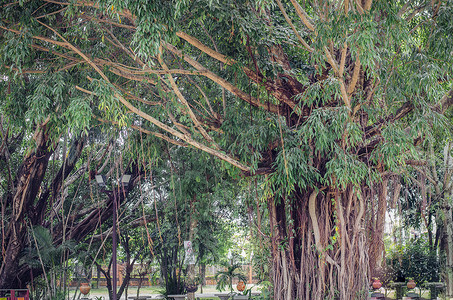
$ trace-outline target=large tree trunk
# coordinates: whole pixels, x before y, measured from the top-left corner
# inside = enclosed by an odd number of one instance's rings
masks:
[[[384,248],[384,233],[385,217],[387,209],[388,179],[384,179],[381,183],[375,185],[373,189],[366,190],[364,195],[367,200],[367,215],[366,219],[368,244],[368,251],[370,271],[370,275],[377,278],[382,272],[382,264],[384,261],[385,246]]]
[[[363,289],[367,284],[369,271],[366,243],[366,238],[364,222],[365,202],[359,190],[350,186],[344,191],[331,190],[325,193],[313,191],[302,191],[292,198],[279,201],[269,200],[270,224],[271,228],[275,228],[272,232],[272,243],[273,271],[272,278],[274,282],[274,300],[303,299],[365,299],[367,295]]]
[[[46,171],[49,159],[53,151],[51,147],[45,124],[43,126],[39,126],[35,133],[36,149],[27,155],[18,169],[11,196],[7,198],[7,206],[10,210],[9,223],[5,235],[3,236],[2,247],[4,255],[0,270],[0,288],[23,288],[29,282],[18,274],[20,255],[26,244],[26,234],[28,226],[31,226],[27,217],[32,208]]]
[[[49,187],[42,187],[42,182],[46,173],[49,160],[55,147],[50,147],[51,143],[49,136],[47,135],[45,126],[41,126],[37,131],[35,135],[37,143],[36,150],[27,155],[20,167],[16,175],[16,181],[14,185],[15,192],[12,202],[8,202],[8,206],[12,206],[9,228],[5,238],[8,244],[5,253],[8,258],[3,261],[0,271],[0,287],[5,288],[13,287],[20,288],[24,288],[33,278],[42,274],[43,268],[33,269],[26,264],[19,266],[19,261],[21,253],[25,247],[29,246],[26,237],[27,229],[33,226],[40,225],[48,228],[52,225],[46,218],[49,206],[58,198],[63,183],[69,174],[73,171],[85,145],[83,138],[75,140],[71,146],[63,166],[62,166],[53,179]],[[60,244],[62,240],[57,240],[55,244]]]
[[[16,174],[15,180],[7,194],[7,198],[3,201],[5,217],[8,227],[2,234],[2,252],[4,256],[0,269],[0,288],[23,288],[35,278],[39,277],[43,272],[42,266],[35,269],[26,264],[19,265],[22,251],[29,246],[27,236],[28,228],[39,225],[52,230],[55,245],[60,245],[63,241],[71,239],[78,241],[82,240],[96,228],[99,224],[111,217],[111,211],[112,203],[107,200],[106,205],[89,208],[85,210],[78,210],[68,217],[70,226],[63,230],[65,219],[55,224],[50,221],[49,212],[53,214],[53,210],[63,206],[64,196],[60,195],[65,179],[73,172],[85,146],[85,137],[79,138],[73,141],[63,164],[51,180],[49,185],[44,184],[43,180],[46,174],[49,160],[56,147],[46,131],[46,124],[39,125],[34,136],[36,143],[35,150],[29,152],[25,157]],[[137,177],[137,170],[133,169],[133,182]],[[81,175],[87,170],[82,168],[76,175]],[[53,205],[53,209],[48,208]],[[125,197],[121,197],[120,201]]]

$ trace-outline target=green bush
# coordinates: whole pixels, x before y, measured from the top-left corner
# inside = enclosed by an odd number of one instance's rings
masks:
[[[428,245],[424,239],[419,238],[417,239],[411,240],[404,245],[398,246],[387,253],[386,264],[386,281],[403,282],[407,281],[408,278],[414,279],[416,283],[420,284],[424,282],[439,282],[440,262],[435,250],[430,250]]]

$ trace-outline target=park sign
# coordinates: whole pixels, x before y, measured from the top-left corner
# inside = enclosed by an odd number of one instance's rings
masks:
[[[190,241],[184,241],[185,257],[184,263],[188,265],[193,264],[195,264],[196,260],[192,247],[192,242]]]

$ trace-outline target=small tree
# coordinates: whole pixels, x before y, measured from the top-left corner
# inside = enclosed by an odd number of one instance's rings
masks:
[[[389,280],[398,281],[404,281],[411,277],[419,284],[426,282],[435,282],[439,280],[440,263],[435,250],[430,249],[429,245],[424,238],[419,238],[414,240],[410,240],[405,246],[399,246],[388,254],[387,261],[387,275]]]
[[[231,294],[233,291],[233,278],[237,278],[242,281],[246,282],[246,278],[242,273],[235,271],[241,267],[242,266],[238,263],[234,263],[234,264],[227,266],[225,271],[219,271],[217,272],[215,277],[217,281],[217,285],[216,287],[219,291],[223,291],[228,284]]]

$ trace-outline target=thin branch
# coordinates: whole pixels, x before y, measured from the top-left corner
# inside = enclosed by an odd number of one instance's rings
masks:
[[[114,96],[119,99],[121,103],[122,103],[134,113],[143,118],[171,134],[183,140],[194,147],[213,155],[221,159],[230,163],[235,166],[244,171],[249,171],[249,167],[241,163],[237,160],[229,155],[216,150],[209,147],[192,139],[191,137],[187,136],[154,118],[153,117],[138,109],[126,100],[119,94],[115,92]]]
[[[153,106],[157,106],[162,105],[162,102],[150,101],[144,99],[134,95],[129,92],[121,87],[115,84],[113,85],[117,88],[130,99],[140,102],[147,105]]]
[[[173,144],[186,147],[188,145],[187,144],[177,141],[166,136],[160,133],[150,131],[143,128],[139,126],[134,125],[130,125],[128,126],[132,128],[146,134],[150,134],[165,140]],[[118,125],[119,123],[115,121],[103,119],[97,116],[93,116],[98,120],[104,123],[110,123],[114,125]],[[88,94],[93,95],[95,95],[95,93],[91,91],[85,89],[78,86],[75,86],[76,89]]]
[[[150,78],[146,76],[133,75],[132,73],[126,72],[117,68],[116,68],[113,67],[108,69],[110,72],[121,77],[132,80],[140,82],[145,82],[152,85],[156,85],[158,83],[157,82]]]
[[[444,190],[449,191],[453,186],[452,178],[453,174],[453,161],[450,160],[453,159],[453,157],[450,153],[453,148],[453,142],[449,142],[448,141],[444,148],[444,162],[445,170],[443,182],[444,184]]]
[[[240,90],[235,86],[211,72],[208,72],[207,77],[211,76],[213,81],[219,84],[246,102],[274,113],[279,113],[279,106],[268,102],[263,103]],[[278,94],[284,98],[275,97],[286,103],[293,108],[296,106],[292,98],[282,92],[281,86],[276,85],[272,80],[266,79],[261,75],[244,66],[241,66],[243,72],[252,80],[256,83],[264,86],[270,93],[274,95]],[[177,32],[176,35],[183,39],[196,48],[215,59],[228,65],[233,65],[238,63],[233,59],[231,59],[204,45],[197,39],[183,32]],[[182,55],[182,52],[177,49],[172,45],[168,45],[167,49],[173,52],[172,48],[177,51],[179,56],[198,69],[199,68],[206,70],[203,66],[193,59],[189,59],[187,55]],[[198,68],[194,65],[198,65]],[[297,109],[295,112],[298,113]]]
[[[203,127],[192,110],[189,104],[185,98],[182,94],[173,77],[171,73],[168,74],[168,79],[173,90],[176,95],[186,108],[187,113],[188,113],[190,118],[200,133],[205,139],[207,141],[212,144],[214,148],[218,149],[220,148],[208,134]],[[170,71],[166,64],[163,60],[161,54],[162,56],[162,47],[159,48],[160,52],[158,56],[158,60],[161,65],[166,72]]]
[[[130,127],[141,132],[146,134],[150,134],[165,140],[173,144],[186,147],[188,145],[187,144],[177,141],[166,136],[160,133],[150,131],[143,128],[139,126],[134,125],[130,125]],[[114,125],[118,125],[119,123],[115,121],[103,119],[97,116],[93,116],[98,120],[104,123],[109,123]],[[97,95],[93,92],[85,89],[78,86],[75,86],[76,89],[81,91],[87,94],[93,95]]]
[[[67,43],[63,42],[59,42],[52,39],[40,36],[32,36],[32,38],[43,41],[48,42],[52,44],[67,48],[69,48],[68,47]],[[10,32],[16,33],[16,34],[20,35],[21,33],[20,31],[5,27],[1,25],[0,24],[0,28]]]
[[[136,130],[149,135],[153,135],[170,143],[176,145],[184,147],[185,147],[189,146],[185,143],[172,139],[171,138],[160,133],[151,131],[139,126],[135,125],[129,125],[129,127]],[[97,116],[93,116],[99,121],[105,123],[113,124],[118,126],[119,124],[118,122],[110,120],[106,120],[101,118]]]
[[[365,130],[366,139],[370,137],[377,133],[382,126],[387,123],[394,122],[402,118],[411,112],[415,108],[411,102],[405,102],[394,114],[390,114],[386,117],[379,120],[373,125],[367,127]],[[448,109],[453,106],[453,88],[441,98],[438,104],[431,109],[441,114],[445,114]]]
[[[137,30],[135,26],[123,24],[116,22],[103,18],[94,18],[84,14],[85,15],[80,15],[80,17],[86,20],[91,21],[95,21],[101,23],[109,24],[114,26],[117,27],[125,28],[133,31]]]
[[[435,180],[425,172],[426,171],[416,166],[413,166],[415,170],[419,172],[419,173],[424,175],[428,180],[429,181],[434,185],[436,185],[437,184]],[[421,185],[420,187],[422,187]]]
[[[30,44],[32,48],[46,52],[50,52],[54,55],[76,62],[81,62],[83,61],[79,59],[71,56],[67,54],[58,52],[53,49],[52,50],[48,48],[38,45],[34,44]]]
[[[288,24],[289,24],[299,41],[309,52],[313,52],[314,50],[314,49],[310,47],[300,35],[289,17],[286,12],[280,0],[276,0],[279,7]]]
[[[414,10],[405,20],[406,22],[410,22],[414,17],[427,7],[427,4],[420,6],[414,9]]]
[[[64,2],[52,0],[44,0],[45,2],[52,3],[64,6],[75,5],[73,6],[86,7],[90,7],[98,9],[100,8],[99,4],[95,2],[89,1],[78,1],[70,3],[68,2]],[[123,9],[120,11],[116,10],[112,7],[113,12],[117,14],[127,18],[132,21],[136,21],[136,17],[127,9]]]
[[[331,54],[327,47],[325,45],[324,49],[327,59],[339,81],[341,94],[345,105],[350,109],[351,109],[350,99],[349,98],[343,78],[340,75],[340,71],[337,64]]]
[[[200,86],[193,80],[188,76],[186,75],[187,80],[197,88],[205,101],[207,103],[209,110],[209,111],[207,110],[205,106],[198,102],[199,101],[193,100],[198,103],[206,112],[208,114],[212,117],[214,118],[218,118],[215,116],[217,116],[215,112],[212,107],[208,97],[207,96]]]
[[[413,3],[413,0],[410,0],[406,2],[399,11],[398,10],[397,16],[401,18],[404,13],[406,13],[407,10],[410,4]]]
[[[219,52],[218,49],[217,45],[215,41],[209,33],[202,22],[200,22],[201,27],[202,25],[203,30],[208,37],[211,41],[216,51]],[[223,117],[226,118],[226,105],[225,88],[222,87],[222,101],[223,113]],[[224,64],[221,62],[219,62],[221,71],[222,70],[224,70]],[[206,101],[207,101],[209,106],[211,105],[206,97]],[[212,107],[211,110],[212,112]]]
[[[67,9],[66,7],[59,10],[55,11],[54,12],[43,15],[36,17],[36,19],[38,19],[46,17],[57,14],[61,12],[62,12]]]
[[[18,68],[5,65],[5,68],[8,68],[16,72],[20,72],[21,73],[17,73],[22,75],[25,74],[43,74],[47,72],[48,72],[49,69],[37,70],[33,70],[25,69],[19,70]],[[54,72],[60,72],[71,68],[80,63],[78,62],[72,62],[74,63],[70,63],[60,68],[53,71]]]
[[[167,113],[170,120],[178,129],[179,130],[184,134],[188,136],[192,136],[190,132],[188,130],[191,128],[187,128],[189,127],[183,125],[177,121],[172,112],[167,108]]]
[[[136,53],[135,53],[129,48],[125,47],[113,33],[109,29],[104,26],[103,25],[104,30],[108,33],[115,42],[115,43],[119,45],[122,50],[133,60],[139,64],[142,68],[146,68],[149,66],[143,62]]]

